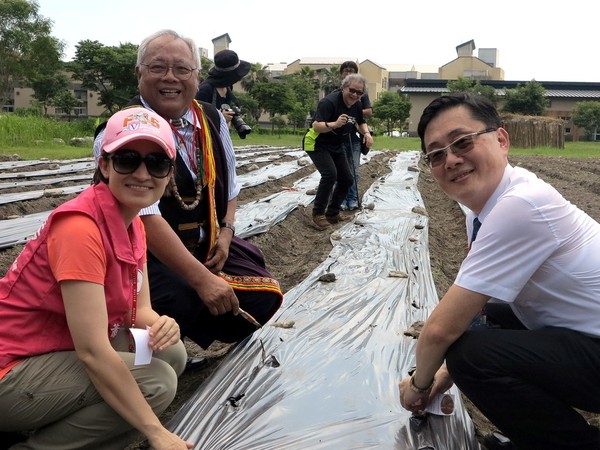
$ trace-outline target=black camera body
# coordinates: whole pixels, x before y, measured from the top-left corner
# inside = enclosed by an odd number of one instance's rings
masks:
[[[352,116],[347,116],[347,124],[356,124],[356,118]]]
[[[231,106],[227,104],[222,104],[221,109],[224,111],[233,111],[234,115],[232,119],[232,124],[236,130],[240,138],[243,139],[252,131],[251,127],[245,123],[241,116],[241,111],[239,107],[235,106]]]

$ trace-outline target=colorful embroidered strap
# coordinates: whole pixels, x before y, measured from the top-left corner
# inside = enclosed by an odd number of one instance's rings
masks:
[[[198,101],[194,100],[194,111],[198,118],[200,125],[200,131],[196,130],[199,134],[200,139],[199,141],[200,147],[197,151],[202,151],[202,160],[198,172],[198,176],[202,178],[204,187],[207,185],[210,216],[210,234],[209,238],[210,248],[209,255],[217,241],[219,227],[216,208],[215,193],[216,167],[214,158],[211,133],[207,117],[202,106]]]

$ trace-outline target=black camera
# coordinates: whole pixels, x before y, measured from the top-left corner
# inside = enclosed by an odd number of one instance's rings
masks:
[[[347,116],[347,124],[356,124],[356,118],[352,116]]]
[[[232,124],[236,130],[240,138],[243,139],[252,131],[251,127],[245,123],[241,116],[241,111],[239,107],[235,106],[231,106],[227,104],[222,104],[220,108],[224,111],[233,111],[234,115],[232,119]]]

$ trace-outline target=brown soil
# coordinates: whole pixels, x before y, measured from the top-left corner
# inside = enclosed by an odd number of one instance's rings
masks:
[[[309,225],[310,207],[297,209],[267,233],[249,238],[263,250],[269,270],[280,282],[285,292],[307,277],[326,257],[331,249],[328,232],[318,231]],[[449,200],[437,187],[426,166],[421,166],[422,170],[418,185],[430,218],[429,229],[429,240],[432,271],[438,294],[440,298],[453,281],[466,250],[466,237],[463,214],[457,205]],[[600,189],[600,161],[589,159],[577,159],[565,157],[516,156],[510,158],[512,164],[525,167],[552,184],[568,199],[600,221],[600,204],[597,200]],[[164,421],[168,420],[214,369],[228,352],[229,346],[216,343],[205,351],[191,342],[186,342],[190,354],[204,355],[212,361],[207,369],[184,374],[181,379],[178,394],[174,402],[163,416]],[[292,176],[243,190],[238,199],[241,204],[266,196],[292,184],[299,178],[307,175],[312,170],[309,166]],[[60,197],[0,205],[0,219],[17,214],[28,214],[52,209],[67,198]],[[361,166],[360,194],[364,192],[376,179],[388,173],[387,163],[394,153],[385,152],[374,157],[368,164]],[[467,401],[467,408],[473,419],[478,435],[484,435],[495,428]],[[21,248],[16,247],[0,251],[0,274],[4,274]],[[594,424],[599,423],[596,417],[587,415]],[[140,441],[129,448],[137,448]]]

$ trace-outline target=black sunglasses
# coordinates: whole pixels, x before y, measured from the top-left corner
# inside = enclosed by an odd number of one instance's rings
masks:
[[[349,87],[348,89],[350,93],[360,96],[361,96],[365,93],[363,91],[352,88]]]
[[[124,175],[132,173],[136,171],[143,161],[149,174],[156,178],[164,178],[168,176],[173,166],[173,162],[166,154],[161,152],[151,153],[144,157],[137,152],[132,150],[122,149],[112,154],[104,156],[113,161],[113,167],[116,172]]]

